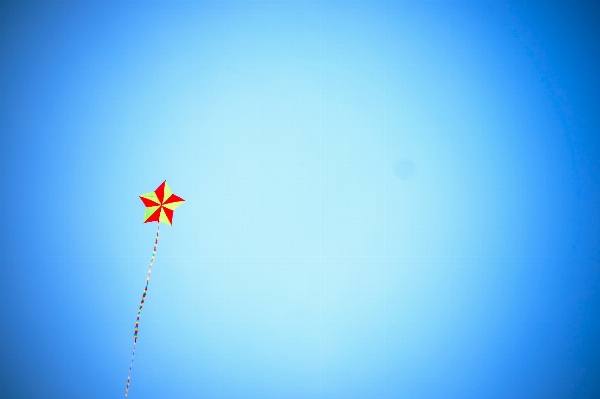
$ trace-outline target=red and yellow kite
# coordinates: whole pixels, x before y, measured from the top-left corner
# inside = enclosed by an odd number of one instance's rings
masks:
[[[140,195],[140,199],[142,200],[146,207],[144,218],[144,223],[153,222],[161,222],[172,226],[173,215],[173,211],[185,201],[178,196],[173,194],[165,180],[155,191],[146,194]]]
[[[161,222],[172,226],[173,211],[185,201],[183,199],[173,194],[170,189],[165,180],[155,191],[139,196],[146,207],[144,222],[157,222],[157,229],[155,241],[151,259],[147,275],[146,282],[138,310],[136,320],[134,331],[134,339],[132,355],[126,384],[125,399],[128,397],[131,373],[136,349],[141,314],[147,295],[150,278],[157,249]]]

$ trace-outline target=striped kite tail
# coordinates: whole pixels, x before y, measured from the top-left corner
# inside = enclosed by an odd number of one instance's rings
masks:
[[[130,384],[130,378],[134,359],[137,341],[139,325],[140,317],[141,313],[147,294],[148,286],[157,249],[160,229],[160,222],[158,222],[158,227],[152,255],[147,275],[145,287],[143,293],[138,310],[136,320],[134,331],[134,339],[132,355],[129,371],[126,384],[126,389],[124,398],[127,398]]]

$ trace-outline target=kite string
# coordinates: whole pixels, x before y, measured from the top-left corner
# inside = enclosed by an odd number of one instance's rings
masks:
[[[158,222],[158,227],[152,255],[147,275],[146,282],[142,297],[139,308],[137,314],[135,326],[134,331],[134,340],[132,356],[126,385],[125,398],[127,398],[130,384],[130,379],[136,347],[141,312],[144,304],[147,293],[149,283],[152,269],[157,249],[160,229],[160,222]]]

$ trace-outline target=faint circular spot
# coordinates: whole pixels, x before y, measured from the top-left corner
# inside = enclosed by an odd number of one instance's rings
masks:
[[[402,159],[395,162],[393,169],[395,175],[398,179],[405,180],[410,178],[414,175],[415,171],[415,165],[413,161],[409,159]]]

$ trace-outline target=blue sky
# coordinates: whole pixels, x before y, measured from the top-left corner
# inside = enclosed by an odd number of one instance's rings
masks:
[[[491,2],[193,2],[38,2],[0,5],[0,163],[2,219],[0,233],[0,396],[11,398],[106,398],[124,395],[136,313],[152,249],[156,226],[142,223],[144,206],[137,196],[155,189],[164,179],[186,202],[176,210],[173,226],[163,226],[140,330],[129,398],[466,398],[597,397],[600,393],[600,157],[598,8],[591,3]]]

